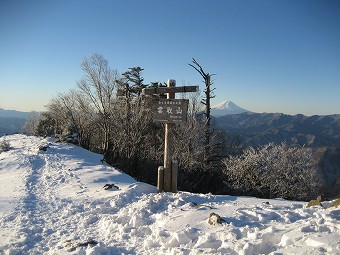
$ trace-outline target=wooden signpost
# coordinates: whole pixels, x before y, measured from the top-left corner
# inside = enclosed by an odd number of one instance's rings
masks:
[[[153,108],[153,115],[154,121],[163,122],[165,123],[165,136],[164,159],[164,165],[158,168],[158,192],[177,192],[178,161],[172,158],[173,156],[173,128],[176,123],[182,123],[186,121],[189,100],[185,99],[175,99],[175,93],[191,92],[195,92],[198,90],[198,86],[188,86],[176,87],[176,83],[175,80],[168,80],[167,87],[150,88],[146,88],[143,90],[146,95],[161,94],[167,93],[167,99],[156,99]]]

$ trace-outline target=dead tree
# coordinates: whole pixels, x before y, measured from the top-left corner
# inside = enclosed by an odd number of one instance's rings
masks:
[[[216,88],[211,88],[212,82],[211,78],[212,74],[206,73],[198,62],[193,58],[192,60],[192,64],[188,65],[192,67],[203,77],[205,85],[205,91],[204,89],[205,96],[202,100],[202,104],[206,105],[205,106],[205,113],[204,113],[206,117],[205,128],[205,138],[204,147],[205,153],[204,162],[204,166],[206,170],[210,168],[211,156],[212,147],[211,144],[211,138],[212,134],[211,125],[211,105],[210,100],[215,97],[213,94],[213,90]]]

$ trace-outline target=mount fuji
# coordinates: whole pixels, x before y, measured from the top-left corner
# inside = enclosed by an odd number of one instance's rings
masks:
[[[227,115],[244,113],[247,112],[251,112],[238,106],[234,103],[230,101],[224,101],[216,105],[211,108],[211,115],[213,115],[215,117],[219,117]]]

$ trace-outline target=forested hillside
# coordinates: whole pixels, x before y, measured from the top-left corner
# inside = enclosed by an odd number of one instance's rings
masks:
[[[24,124],[27,120],[27,119],[12,117],[0,117],[0,135],[3,134],[12,134],[17,132],[21,132]]]
[[[291,145],[319,147],[323,146],[340,147],[340,115],[314,116],[295,115],[293,116],[280,113],[244,113],[240,114],[226,115],[215,119],[216,125],[222,129],[232,133],[241,135],[246,145],[257,146],[268,144],[270,142],[280,143],[284,142]]]

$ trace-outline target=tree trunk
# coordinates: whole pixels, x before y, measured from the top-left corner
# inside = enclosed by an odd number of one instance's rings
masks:
[[[215,97],[212,92],[211,85],[212,84],[211,79],[211,74],[205,72],[198,62],[193,58],[192,64],[188,64],[192,67],[203,77],[205,85],[205,97],[202,101],[202,102],[205,106],[206,123],[205,124],[205,134],[204,149],[205,153],[203,165],[205,171],[210,169],[211,153],[212,153],[211,148],[211,117],[210,113],[211,109],[210,99]]]
[[[206,106],[205,111],[206,119],[205,138],[205,150],[204,167],[206,170],[209,169],[210,164],[211,148],[211,133],[210,129],[211,125],[211,118],[210,114],[211,110],[210,101],[211,97],[210,84],[210,75],[208,74],[205,79],[206,91],[205,90],[206,100],[205,99]]]

